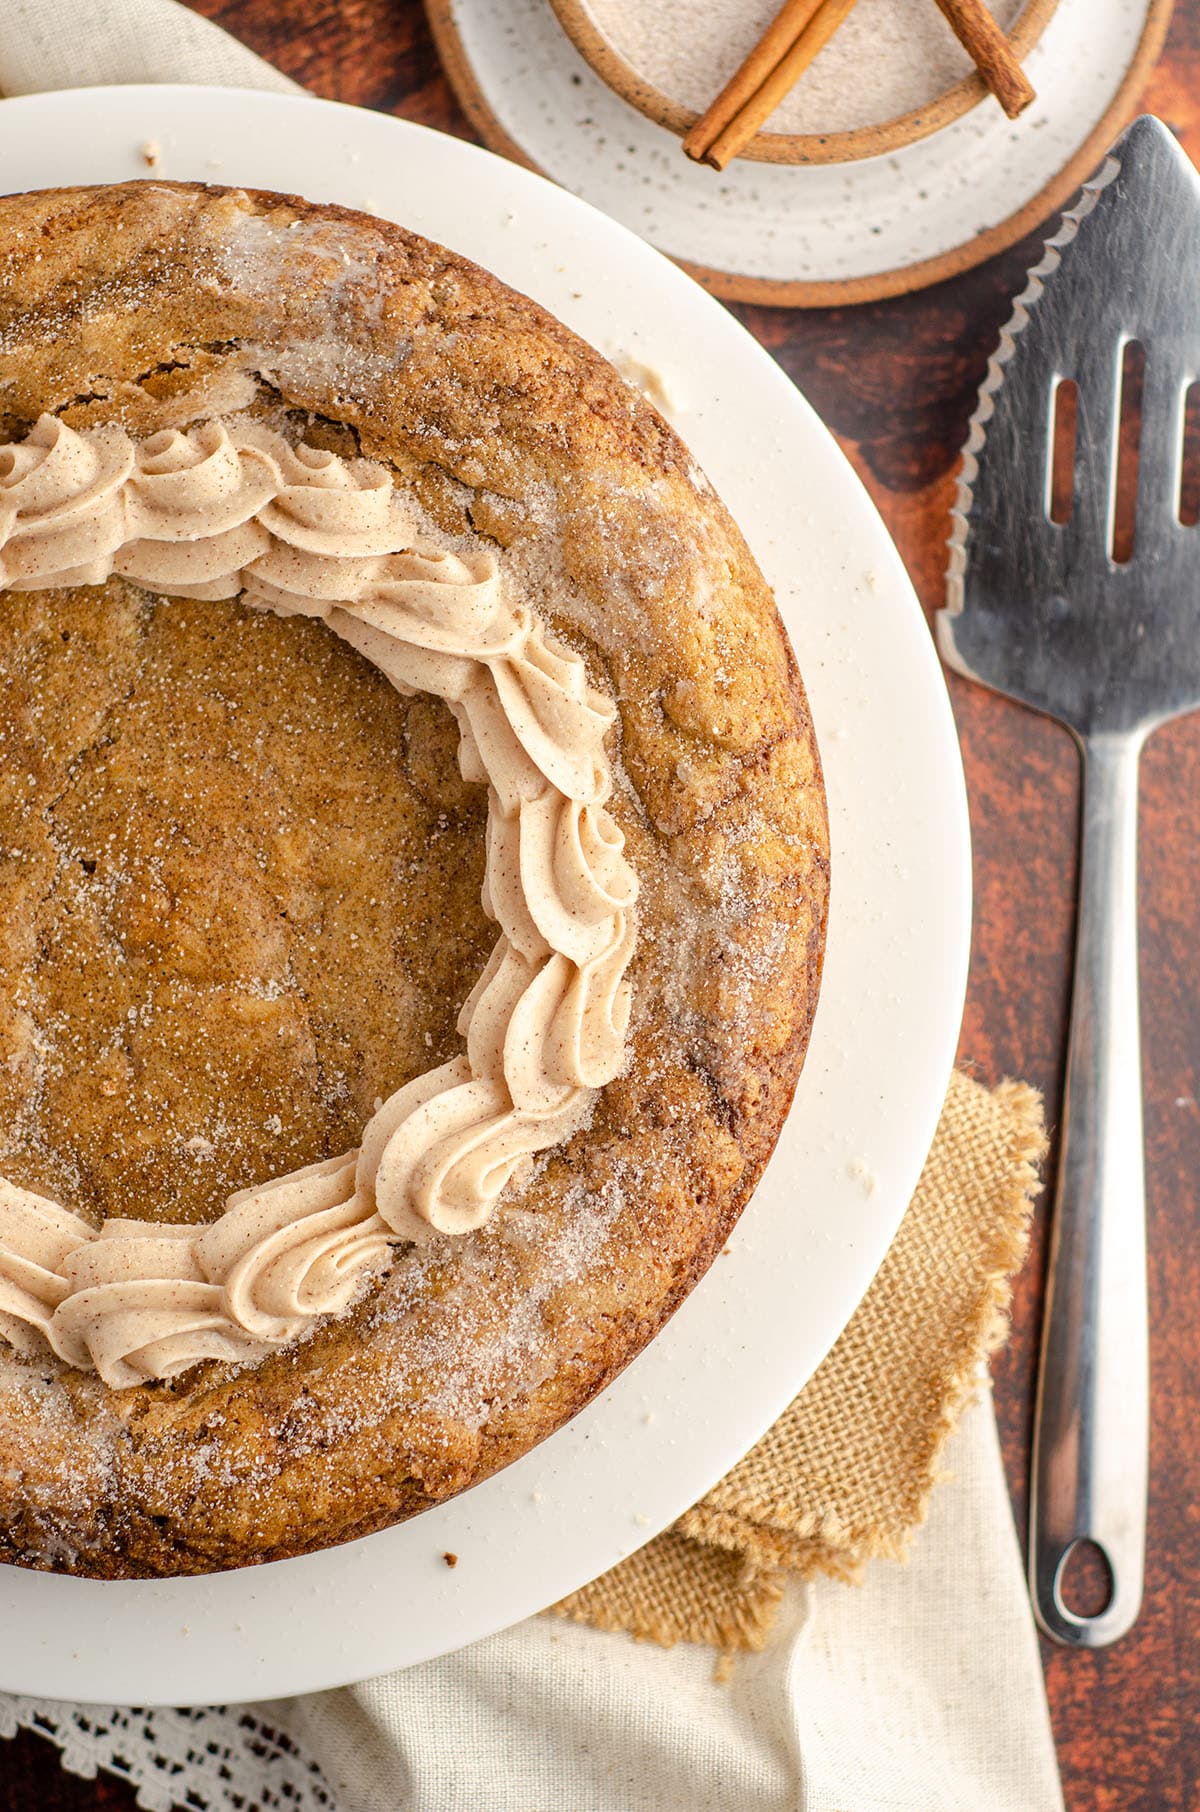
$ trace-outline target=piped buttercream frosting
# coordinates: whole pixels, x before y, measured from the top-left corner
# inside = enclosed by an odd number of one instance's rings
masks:
[[[44,415],[24,441],[0,447],[0,590],[100,584],[115,573],[158,595],[218,600],[241,595],[250,606],[322,619],[408,695],[430,691],[446,700],[459,724],[462,775],[489,788],[483,908],[501,934],[457,1021],[465,1051],[384,1100],[364,1129],[359,1149],[233,1194],[215,1223],[187,1227],[111,1218],[97,1228],[62,1205],[0,1178],[0,1335],[23,1354],[52,1353],[119,1388],[180,1374],[201,1360],[252,1361],[348,1307],[398,1242],[467,1233],[483,1224],[523,1163],[572,1135],[624,1061],[638,885],[607,804],[613,785],[604,737],[617,716],[612,701],[589,684],[582,658],[548,633],[526,603],[511,596],[490,550],[461,555],[425,540],[385,466],[297,444],[251,419],[218,420],[136,441],[115,425],[78,432]]]

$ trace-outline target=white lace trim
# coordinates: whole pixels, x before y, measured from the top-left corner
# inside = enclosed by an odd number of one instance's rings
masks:
[[[100,1769],[131,1785],[146,1812],[170,1812],[181,1806],[189,1812],[337,1812],[336,1803],[320,1768],[291,1738],[263,1722],[253,1709],[220,1707],[136,1709],[107,1706],[86,1706],[0,1693],[0,1737],[11,1738],[24,1728],[48,1739],[60,1749],[63,1768],[78,1776],[93,1780]]]

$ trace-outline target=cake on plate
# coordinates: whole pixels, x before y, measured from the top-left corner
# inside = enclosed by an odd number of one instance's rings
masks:
[[[799,1075],[817,997],[827,908],[828,846],[819,762],[802,686],[769,591],[730,517],[670,426],[606,361],[543,310],[452,252],[374,218],[277,195],[150,181],[8,197],[0,213],[0,1559],[102,1578],[204,1572],[298,1554],[373,1531],[435,1505],[522,1454],[569,1419],[651,1339],[719,1252],[774,1146]]]

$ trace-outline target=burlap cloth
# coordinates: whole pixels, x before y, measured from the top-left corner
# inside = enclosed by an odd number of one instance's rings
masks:
[[[763,1646],[787,1577],[825,1574],[849,1580],[873,1557],[902,1558],[913,1531],[923,1521],[943,1445],[977,1386],[984,1360],[1005,1338],[1011,1281],[1023,1260],[1045,1138],[1040,1098],[1031,1088],[1009,1082],[990,1092],[962,1073],[955,1073],[916,1193],[884,1264],[842,1336],[804,1390],[752,1451],[668,1531],[555,1608],[562,1616],[671,1645],[680,1640],[711,1643],[725,1650]]]

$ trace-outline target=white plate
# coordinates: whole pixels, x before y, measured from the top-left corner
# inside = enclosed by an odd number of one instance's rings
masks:
[[[951,1068],[964,991],[969,931],[969,840],[960,756],[942,677],[916,598],[878,516],[827,431],[771,359],[704,291],[629,232],[552,185],[469,145],[378,114],[300,98],[204,88],[145,87],[52,94],[0,102],[0,170],[11,189],[145,176],[141,145],[158,141],[162,175],[282,189],[377,211],[461,250],[536,297],[605,351],[626,353],[663,372],[680,397],[679,426],[741,524],[780,601],[808,687],[826,767],[833,841],[833,903],[822,996],[797,1102],[767,1173],[723,1257],[642,1357],[564,1431],[495,1478],[405,1526],[310,1557],[201,1579],[109,1584],[0,1568],[0,1686],[29,1694],[118,1703],[193,1703],[273,1697],[347,1682],[456,1648],[539,1609],[607,1569],[700,1497],[762,1434],[826,1354],[875,1272],[920,1173]]]

